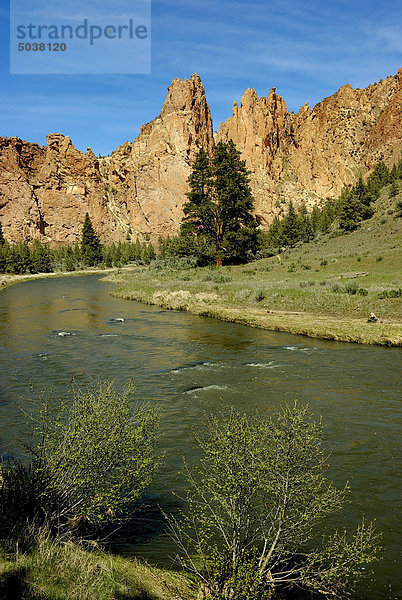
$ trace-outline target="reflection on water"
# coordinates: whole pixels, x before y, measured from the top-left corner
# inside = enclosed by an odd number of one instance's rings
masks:
[[[18,452],[18,439],[24,436],[24,420],[20,408],[28,408],[29,382],[33,382],[38,389],[53,386],[55,397],[64,395],[73,377],[80,379],[88,373],[115,379],[116,385],[123,387],[131,378],[136,382],[136,398],[159,403],[164,408],[162,445],[166,452],[166,465],[150,490],[149,509],[141,515],[141,526],[146,532],[146,540],[124,548],[126,552],[148,556],[152,561],[162,563],[175,552],[169,539],[161,533],[161,524],[155,512],[155,505],[173,506],[172,490],[180,491],[184,485],[179,472],[184,454],[191,461],[197,457],[190,436],[205,412],[210,413],[229,403],[246,410],[255,408],[267,415],[282,402],[296,398],[308,403],[316,416],[323,416],[326,444],[332,453],[330,475],[338,486],[349,480],[352,492],[352,504],[333,523],[351,528],[363,512],[367,519],[375,518],[383,532],[384,561],[376,567],[369,591],[355,597],[378,600],[396,598],[402,593],[398,586],[398,534],[400,530],[397,507],[399,500],[398,480],[400,465],[400,402],[398,396],[400,361],[400,350],[321,341],[278,333],[268,332],[112,298],[109,294],[110,284],[101,283],[94,276],[38,280],[7,288],[0,293],[0,451]]]

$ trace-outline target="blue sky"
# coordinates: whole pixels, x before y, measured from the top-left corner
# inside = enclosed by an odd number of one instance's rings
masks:
[[[364,0],[152,0],[152,74],[145,75],[9,75],[9,15],[8,0],[0,0],[0,136],[15,136],[44,145],[48,133],[59,132],[70,136],[76,147],[85,151],[89,145],[95,153],[107,154],[126,140],[133,140],[138,134],[141,125],[159,114],[169,85],[175,77],[189,77],[196,71],[203,80],[216,129],[221,121],[230,116],[234,100],[239,101],[246,88],[254,87],[260,96],[267,94],[272,86],[285,100],[289,110],[297,111],[306,101],[312,106],[347,82],[354,87],[364,87],[395,73],[402,64],[402,10],[400,0],[369,1]],[[113,0],[97,0],[113,8]],[[119,0],[120,4],[125,1],[130,12],[130,0]],[[69,0],[52,0],[67,4]]]

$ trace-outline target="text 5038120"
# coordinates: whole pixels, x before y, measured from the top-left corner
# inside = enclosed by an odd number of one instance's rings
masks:
[[[64,52],[68,49],[66,43],[51,42],[45,43],[32,43],[26,42],[28,43],[18,43],[18,51],[21,52]]]

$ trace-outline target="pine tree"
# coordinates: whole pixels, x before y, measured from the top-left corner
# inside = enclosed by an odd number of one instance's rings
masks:
[[[4,233],[3,235],[2,225],[0,221],[0,246],[2,246],[5,242]]]
[[[188,195],[189,200],[183,207],[185,217],[182,229],[183,235],[194,233],[197,237],[204,236],[206,241],[215,245],[216,266],[221,266],[223,259],[233,262],[244,262],[247,258],[249,253],[255,252],[257,244],[257,223],[252,214],[253,206],[253,197],[249,183],[248,172],[233,141],[226,143],[221,142],[215,147],[212,160],[203,149],[198,154],[192,173],[189,178],[190,191]]]
[[[211,235],[214,236],[213,203],[212,199],[213,189],[212,170],[210,160],[208,155],[204,149],[200,149],[195,161],[192,172],[188,179],[190,191],[187,195],[189,201],[184,204],[183,209],[185,217],[181,230],[184,235],[191,233]]]
[[[339,226],[346,231],[353,231],[358,227],[362,219],[362,204],[355,196],[353,190],[346,188],[341,193],[338,212],[339,222]]]
[[[49,248],[48,246],[44,246],[36,239],[30,250],[32,265],[32,271],[36,273],[47,273],[52,272],[53,268],[52,267],[50,255]]]
[[[308,214],[307,209],[305,204],[303,203],[300,208],[299,213],[299,224],[300,238],[303,242],[307,242],[311,241],[314,237],[314,233],[310,216]]]
[[[300,225],[298,217],[292,201],[290,201],[288,207],[288,213],[282,221],[282,242],[284,246],[294,246],[300,238]]]
[[[268,242],[272,247],[278,247],[282,246],[282,223],[278,215],[275,215],[272,223],[270,226],[268,233]]]
[[[398,194],[399,190],[399,187],[396,179],[394,180],[393,180],[391,185],[390,188],[389,197],[394,197]]]
[[[102,260],[102,248],[98,237],[95,232],[90,218],[88,213],[86,213],[83,227],[81,245],[82,260],[86,266],[93,266],[99,264]]]
[[[314,234],[318,231],[319,227],[321,212],[318,206],[314,204],[310,217],[311,226]]]
[[[0,244],[0,272],[5,272],[6,270],[7,258],[9,250],[10,247],[8,242],[6,240],[4,243]]]

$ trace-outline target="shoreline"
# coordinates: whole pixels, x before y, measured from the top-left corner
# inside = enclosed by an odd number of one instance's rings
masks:
[[[270,331],[282,332],[317,339],[389,347],[402,347],[402,324],[398,322],[380,320],[376,323],[367,323],[366,319],[347,317],[341,318],[322,314],[261,308],[244,307],[233,304],[229,305],[215,303],[209,294],[192,294],[187,290],[172,291],[164,290],[124,290],[118,287],[111,292],[112,296],[157,306],[170,310],[184,311],[199,316],[207,317]],[[26,281],[48,278],[95,275],[105,275],[104,280],[118,285],[123,282],[110,277],[132,272],[132,267],[106,268],[105,270],[96,268],[79,271],[20,275],[0,274],[0,291],[12,285]]]
[[[197,295],[193,296],[184,290],[180,293],[158,290],[153,292],[144,292],[144,290],[134,290],[126,291],[118,288],[110,292],[113,296],[160,307],[171,310],[185,311],[195,315],[208,317],[271,331],[282,332],[317,339],[391,347],[402,347],[402,325],[397,322],[385,322],[380,320],[376,323],[367,323],[366,319],[346,317],[342,319],[332,316],[302,312],[264,309],[209,303],[202,298],[197,299]],[[110,282],[114,282],[112,278],[105,278]]]
[[[125,267],[113,267],[104,269],[96,268],[91,268],[83,270],[71,271],[66,271],[46,273],[24,274],[23,275],[4,273],[0,273],[0,291],[15,284],[27,281],[39,279],[63,277],[76,276],[81,276],[101,274],[109,274],[121,272],[125,270]]]

